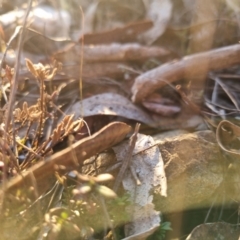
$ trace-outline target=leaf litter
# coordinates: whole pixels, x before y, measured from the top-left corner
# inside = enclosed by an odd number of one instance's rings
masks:
[[[238,53],[238,44],[214,50],[210,49],[237,43],[234,37],[228,38],[232,34],[222,34],[222,27],[227,25],[227,31],[235,31],[237,24],[230,25],[219,17],[222,2],[207,11],[193,13],[194,8],[198,9],[197,4],[185,0],[181,3],[168,0],[137,1],[106,1],[98,2],[81,0],[81,5],[85,16],[79,22],[79,5],[67,2],[65,6],[44,4],[33,8],[30,14],[28,26],[17,27],[23,23],[24,8],[6,12],[0,19],[2,26],[1,35],[5,34],[5,42],[1,39],[3,58],[1,65],[2,70],[1,103],[1,155],[0,166],[2,187],[1,191],[3,232],[3,236],[9,239],[25,239],[30,236],[36,239],[58,239],[61,234],[65,240],[70,232],[81,238],[97,237],[100,228],[103,238],[112,235],[112,239],[145,239],[158,229],[161,222],[160,211],[152,202],[154,195],[167,195],[166,178],[161,154],[153,139],[142,132],[182,128],[196,130],[196,117],[205,119],[208,124],[214,127],[220,122],[215,116],[225,119],[230,113],[238,119],[237,97],[230,93],[230,80],[235,73],[233,65],[239,64]],[[96,180],[105,177],[100,175],[96,178],[80,176],[83,159],[96,158],[99,153],[120,142],[114,149],[118,163],[128,154],[130,162],[122,180],[124,192],[129,193],[129,198],[122,196],[117,197],[115,208],[107,201],[107,196],[113,196],[110,182],[105,186]],[[207,96],[204,112],[195,100],[203,96],[200,90],[195,96],[193,88],[199,79],[214,81],[214,91]],[[131,125],[141,121],[142,126],[127,142],[122,140],[130,135]],[[231,10],[237,12],[231,0],[226,1],[225,15],[230,18]],[[121,223],[125,223],[125,236],[117,236],[115,230]],[[124,206],[124,214],[117,219],[115,209]],[[210,24],[203,22],[202,14],[210,21],[216,21],[211,31]],[[13,68],[14,50],[16,52],[18,67]],[[231,74],[221,73],[222,69],[233,67]],[[19,230],[10,237],[9,231],[12,227]],[[87,227],[81,219],[93,220]],[[21,217],[25,217],[25,222],[16,227]],[[17,92],[9,103],[9,93]],[[13,91],[16,86],[16,76],[20,77],[18,87]],[[32,217],[37,214],[38,218],[30,224]],[[218,94],[217,89],[221,88],[225,94]],[[10,103],[9,111],[6,119],[5,112]],[[22,47],[17,43],[22,36]],[[205,50],[209,52],[191,55]],[[20,21],[15,25],[17,14]],[[44,18],[38,14],[45,11]],[[204,34],[197,34],[205,28]],[[10,218],[13,224],[6,224]],[[26,70],[25,57],[28,56]],[[209,71],[216,73],[208,76]],[[174,91],[166,90],[170,86]],[[18,216],[14,222],[12,216]],[[131,145],[134,135],[136,140]],[[217,21],[225,24],[217,25]],[[214,15],[209,14],[214,9]],[[77,169],[80,173],[71,171]]]

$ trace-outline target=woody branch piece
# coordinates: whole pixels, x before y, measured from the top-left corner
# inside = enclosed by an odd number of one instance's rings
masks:
[[[113,62],[132,61],[143,61],[150,58],[162,58],[167,56],[171,53],[168,50],[160,47],[153,47],[143,46],[139,44],[134,43],[122,44],[113,43],[108,45],[88,45],[83,47],[83,51],[84,61],[88,63],[99,62],[110,62],[115,61]],[[55,54],[54,58],[61,62],[68,61],[70,59],[78,62],[82,53],[82,48],[80,44],[71,44],[63,50]]]
[[[240,63],[240,44],[230,46],[221,48],[197,54],[187,56],[178,61],[176,61],[164,64],[139,76],[136,78],[132,88],[132,94],[133,92],[132,100],[135,102],[140,102],[149,95],[157,89],[162,87],[167,84],[167,82],[171,83],[185,78],[189,79],[193,77],[195,78],[202,79],[209,71],[213,70],[217,70],[229,67]]]

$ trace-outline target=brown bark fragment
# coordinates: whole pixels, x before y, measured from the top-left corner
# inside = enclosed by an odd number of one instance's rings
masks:
[[[195,78],[200,79],[207,74],[210,70],[217,70],[229,67],[240,63],[240,44],[230,46],[221,48],[197,54],[190,55],[185,57],[180,60],[164,64],[137,77],[132,88],[132,94],[133,92],[132,100],[135,102],[140,102],[149,95],[169,82],[170,83],[186,78],[188,79]],[[205,65],[206,61],[210,64]]]

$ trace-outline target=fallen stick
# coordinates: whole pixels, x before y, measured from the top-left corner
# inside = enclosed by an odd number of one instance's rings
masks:
[[[108,125],[93,135],[75,143],[67,148],[55,154],[48,159],[41,161],[30,168],[26,171],[9,181],[4,189],[2,188],[0,192],[0,197],[2,197],[2,194],[6,194],[10,193],[15,195],[18,191],[28,190],[33,184],[33,178],[36,184],[37,191],[40,195],[49,188],[56,179],[55,175],[56,167],[61,166],[66,167],[66,172],[67,172],[75,168],[79,165],[81,165],[84,160],[104,150],[109,148],[123,140],[127,134],[131,131],[131,127],[124,123],[119,122],[115,122]],[[75,161],[74,156],[76,156],[77,162]],[[62,174],[62,168],[61,171]]]
[[[71,44],[61,51],[57,52],[54,56],[55,59],[63,63],[64,62],[75,61],[80,62],[80,57],[83,51],[84,62],[90,63],[95,62],[109,62],[116,61],[114,62],[131,61],[143,61],[150,58],[161,58],[165,57],[171,53],[168,50],[160,47],[152,47],[144,46],[135,43],[123,44],[112,43],[108,45],[87,45],[82,48],[80,44]]]
[[[206,76],[207,72],[213,70],[217,70],[229,67],[240,63],[240,44],[230,46],[221,48],[197,54],[187,56],[178,61],[176,61],[164,64],[137,77],[132,87],[132,94],[133,92],[132,100],[135,102],[140,102],[149,95],[158,89],[162,87],[168,83],[170,83],[186,78],[198,77],[199,78]]]
[[[149,20],[142,20],[144,21],[133,22],[126,25],[122,27],[118,27],[113,29],[104,31],[97,33],[89,33],[91,34],[86,33],[83,37],[80,37],[79,42],[84,41],[84,44],[106,44],[114,42],[122,42],[120,43],[129,42],[136,42],[139,35],[144,32],[151,28],[153,26],[153,22]]]
[[[134,133],[133,134],[130,139],[129,148],[124,159],[122,161],[122,165],[116,178],[116,180],[114,184],[113,189],[116,193],[120,185],[121,184],[127,169],[130,165],[131,159],[132,159],[133,151],[135,147],[137,140],[137,136],[139,132],[140,124],[138,123],[137,122]]]

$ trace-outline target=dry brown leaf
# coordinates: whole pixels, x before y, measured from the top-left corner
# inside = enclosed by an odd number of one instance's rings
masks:
[[[75,103],[71,108],[71,112],[75,112],[75,117],[81,117],[81,109],[83,109],[83,115],[84,117],[96,115],[107,115],[120,116],[128,119],[132,119],[150,125],[154,124],[150,116],[146,113],[140,108],[135,105],[129,100],[125,97],[118,94],[112,93],[105,93],[99,94],[85,99],[81,102]]]

